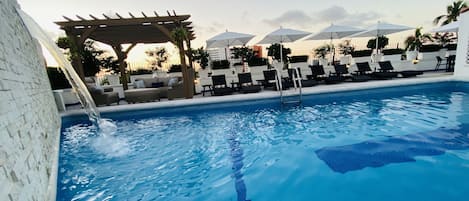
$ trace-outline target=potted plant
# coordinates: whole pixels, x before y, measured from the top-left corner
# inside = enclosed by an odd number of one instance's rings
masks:
[[[281,45],[277,43],[273,43],[270,47],[267,48],[268,52],[268,56],[272,57],[273,60],[277,60],[279,62],[281,61],[280,52],[280,47]],[[286,68],[288,65],[288,55],[291,54],[291,49],[289,48],[285,48],[283,45],[282,47],[282,60],[284,64],[283,68]]]
[[[343,63],[350,65],[352,62],[352,57],[351,53],[353,52],[355,48],[351,45],[351,40],[344,40],[343,42],[339,44],[339,49],[340,53],[344,55],[340,60],[342,64]]]
[[[326,44],[314,49],[313,53],[315,57],[317,57],[319,60],[321,65],[327,65],[328,63],[326,57],[326,55],[330,53],[332,51],[333,47],[334,46],[330,44]]]
[[[202,47],[201,47],[197,49],[192,49],[191,51],[193,59],[193,61],[197,62],[200,65],[201,69],[206,69],[206,68],[209,64],[209,55],[207,51]]]
[[[232,54],[232,58],[241,60],[242,72],[246,72],[247,70],[245,63],[246,62],[250,60],[251,60],[252,57],[254,57],[255,53],[252,49],[244,46],[242,47],[235,47],[231,49]]]
[[[409,60],[418,60],[418,53],[424,42],[431,41],[433,40],[429,34],[423,34],[421,33],[422,27],[420,27],[416,29],[414,35],[410,36],[407,37],[405,41],[406,48],[404,48],[408,51],[406,53],[408,61]]]

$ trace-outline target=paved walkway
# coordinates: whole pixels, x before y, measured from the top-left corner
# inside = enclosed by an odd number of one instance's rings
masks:
[[[157,102],[130,104],[123,100],[120,101],[120,105],[116,105],[100,107],[98,109],[103,112],[121,111],[150,108],[175,107],[181,106],[214,103],[238,101],[262,99],[279,97],[279,92],[271,90],[263,90],[259,93],[245,94],[236,93],[232,95],[222,96],[211,96],[206,94],[206,96],[199,95],[195,95],[193,99],[181,99],[173,100],[161,99],[161,101]],[[303,88],[303,95],[312,94],[357,90],[362,89],[368,89],[384,87],[400,86],[424,83],[430,83],[454,80],[453,79],[452,73],[442,72],[427,72],[415,78],[397,78],[390,80],[376,80],[365,82],[356,83],[352,82],[347,82],[331,85],[322,84],[311,87]],[[67,111],[60,114],[64,115],[82,113],[81,105],[67,106]],[[296,94],[295,89],[283,90],[284,95],[288,96],[289,95]]]

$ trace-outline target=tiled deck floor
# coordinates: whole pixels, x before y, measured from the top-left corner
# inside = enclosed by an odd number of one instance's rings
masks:
[[[279,92],[271,90],[263,90],[258,93],[246,94],[234,93],[233,95],[213,97],[206,93],[204,97],[202,94],[195,95],[193,99],[179,99],[173,100],[161,99],[161,101],[147,103],[129,104],[124,100],[121,100],[119,105],[103,106],[98,108],[101,111],[119,111],[137,109],[148,108],[171,107],[177,106],[210,103],[225,102],[241,100],[249,100],[275,97],[279,96]],[[390,80],[377,80],[359,83],[347,82],[331,85],[322,84],[311,87],[303,88],[303,94],[313,94],[338,91],[345,91],[352,90],[373,88],[391,86],[396,86],[413,84],[446,81],[453,79],[452,73],[442,72],[427,72],[415,78],[398,78]],[[74,105],[72,106],[68,106],[66,112],[62,112],[62,115],[81,113],[81,105]],[[285,95],[291,94],[295,93],[293,89],[283,91]]]

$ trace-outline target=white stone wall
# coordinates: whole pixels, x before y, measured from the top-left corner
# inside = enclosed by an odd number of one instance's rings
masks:
[[[0,136],[0,201],[32,200],[51,200],[55,198],[56,172],[56,163],[58,159],[58,143],[60,128],[60,120],[46,72],[44,60],[39,55],[39,49],[36,42],[30,36],[18,15],[15,8],[18,3],[14,0],[0,0]]]
[[[466,13],[461,14],[459,18],[460,24],[458,35],[458,43],[456,57],[455,69],[454,76],[459,79],[467,80],[469,77],[469,64],[468,60],[469,50],[469,12],[464,12]]]

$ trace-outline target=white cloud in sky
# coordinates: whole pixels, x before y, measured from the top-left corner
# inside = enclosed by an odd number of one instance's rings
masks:
[[[298,26],[302,28],[307,28],[321,24],[330,24],[330,23],[347,25],[352,26],[364,26],[376,21],[383,17],[381,14],[375,12],[351,13],[343,7],[335,5],[313,13],[309,14],[301,10],[291,10],[287,11],[279,16],[272,19],[266,19],[262,21],[273,27],[277,27],[283,25]]]
[[[267,19],[263,20],[264,22],[273,27],[278,27],[284,25],[295,25],[304,28],[310,25],[312,21],[312,18],[304,12],[300,10],[289,10],[284,13],[278,17],[277,17],[273,19]]]

